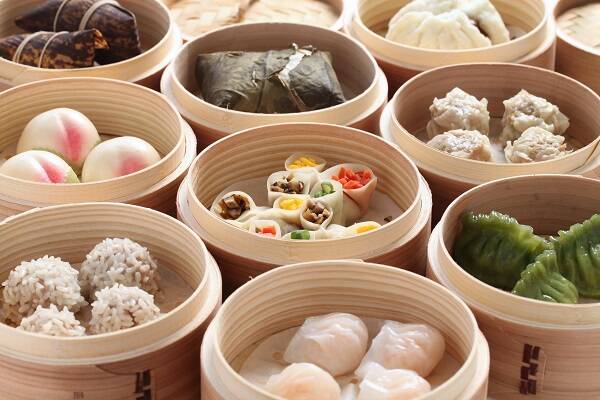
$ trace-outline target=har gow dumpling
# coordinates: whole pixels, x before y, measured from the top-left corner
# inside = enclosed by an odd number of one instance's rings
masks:
[[[315,365],[307,363],[299,363],[290,365],[279,374],[270,377],[266,384],[265,389],[272,394],[288,400],[340,400],[341,396],[341,390],[339,385],[331,375],[322,369]]]
[[[504,102],[505,110],[502,121],[503,130],[499,138],[504,142],[511,141],[519,138],[523,132],[532,127],[538,127],[557,135],[562,135],[568,128],[570,124],[568,118],[560,111],[558,107],[545,99],[531,94],[525,90],[521,90],[518,94]]]
[[[443,337],[437,329],[425,324],[405,324],[393,321],[386,321],[378,334],[373,340],[370,348],[356,372],[359,377],[365,378],[369,373],[369,364],[374,362],[387,369],[406,369],[414,371],[422,377],[427,377],[441,360],[445,352],[445,342]]]
[[[487,108],[488,104],[487,99],[483,98],[480,100],[459,88],[454,88],[441,99],[435,98],[430,108],[431,115],[431,119],[427,126],[428,139],[432,139],[437,135],[450,131],[460,129],[474,131],[478,131],[487,136],[489,133],[490,115]]]
[[[487,47],[491,46],[490,40],[486,37],[473,25],[465,14],[459,11],[452,11],[436,15],[426,12],[412,12],[402,15],[395,24],[391,26],[386,35],[386,39],[409,46],[432,49],[454,50]]]
[[[387,369],[376,363],[370,363],[365,366],[366,374],[360,385],[360,390],[357,400],[413,400],[431,391],[431,385],[414,371],[403,369]]]
[[[334,376],[344,375],[356,369],[366,352],[368,344],[368,329],[362,320],[354,315],[341,313],[335,313],[322,316],[308,318],[293,337],[284,354],[284,360],[289,363],[312,363],[322,368]]]
[[[492,161],[492,151],[491,144],[488,137],[477,131],[469,131],[460,129],[450,131],[436,136],[427,143],[431,147],[444,152],[455,157],[481,161]]]

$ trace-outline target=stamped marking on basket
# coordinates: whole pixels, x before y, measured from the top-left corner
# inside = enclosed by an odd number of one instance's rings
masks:
[[[83,392],[74,392],[73,395],[73,399],[76,400],[80,400],[85,398]]]
[[[536,396],[538,389],[537,375],[539,370],[539,363],[541,348],[537,346],[533,346],[529,344],[524,345],[522,364],[521,368],[520,393],[526,395],[531,394]]]
[[[151,373],[149,370],[144,371],[144,372],[136,374],[136,389],[135,394],[137,395],[136,400],[153,400],[152,394],[152,390]]]

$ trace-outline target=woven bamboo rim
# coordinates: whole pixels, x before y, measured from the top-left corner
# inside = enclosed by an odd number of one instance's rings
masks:
[[[510,25],[514,24],[526,28],[527,34],[510,42],[479,49],[455,50],[446,50],[424,49],[403,45],[388,40],[373,31],[384,30],[387,23],[396,12],[410,1],[406,0],[359,0],[356,13],[348,28],[351,34],[356,37],[370,49],[378,59],[394,64],[406,65],[406,60],[410,60],[410,65],[424,69],[445,65],[472,62],[498,61],[511,62],[526,56],[541,46],[546,38],[546,27],[550,18],[547,5],[543,0],[526,0],[517,2],[509,0],[492,0],[505,22]]]
[[[178,198],[178,216],[202,237],[221,264],[226,266],[225,285],[237,287],[248,279],[274,267],[292,262],[315,261],[323,258],[323,253],[332,258],[374,259],[386,261],[393,265],[421,272],[424,260],[423,246],[429,234],[431,209],[431,195],[426,184],[413,164],[393,146],[373,135],[349,128],[322,124],[281,124],[252,129],[230,136],[210,146],[198,156],[180,190]],[[265,177],[280,169],[289,155],[298,151],[311,152],[326,158],[330,164],[354,161],[371,167],[378,178],[378,189],[385,193],[405,211],[402,215],[378,230],[358,237],[304,242],[284,241],[253,235],[224,222],[208,210],[215,197],[229,184],[246,179]],[[253,167],[247,166],[250,159]]]
[[[149,247],[159,262],[167,265],[195,288],[194,293],[173,311],[145,325],[118,332],[77,338],[58,338],[22,331],[0,324],[0,354],[29,362],[58,365],[75,365],[109,363],[139,356],[174,343],[197,328],[212,314],[220,300],[220,275],[216,264],[197,235],[184,225],[170,217],[152,210],[130,205],[111,203],[88,203],[84,204],[57,206],[34,210],[10,218],[0,223],[1,249],[3,256],[0,275],[5,279],[9,271],[22,261],[37,258],[47,254],[61,257],[72,262],[80,262],[94,245],[107,237],[128,237]],[[126,220],[127,224],[114,224]]]
[[[399,90],[385,110],[381,120],[382,136],[400,146],[417,165],[430,184],[434,195],[435,215],[440,216],[446,206],[461,193],[479,184],[495,179],[534,173],[584,173],[590,176],[597,176],[600,166],[598,159],[600,152],[600,116],[594,111],[600,107],[600,97],[591,90],[575,80],[548,70],[514,64],[483,63],[444,67],[426,72],[410,80]],[[558,105],[563,112],[570,117],[571,123],[568,133],[589,144],[561,159],[529,164],[505,164],[481,162],[456,158],[431,148],[412,134],[424,128],[430,117],[428,109],[434,97],[442,97],[454,87],[460,87],[479,98],[486,97],[490,101],[489,109],[492,116],[501,117],[503,112],[502,101],[511,97],[523,88]]]
[[[146,50],[142,54],[131,59],[112,64],[81,69],[59,70],[36,68],[15,63],[0,57],[0,90],[35,81],[47,79],[67,77],[96,77],[117,79],[141,84],[158,89],[158,81],[163,70],[172,60],[182,43],[181,35],[179,30],[171,19],[168,8],[159,0],[119,0],[121,4],[135,14],[139,27],[142,44],[142,48]],[[43,2],[45,0],[5,0],[0,2],[0,37],[8,36],[19,32],[13,22],[15,18]]]
[[[323,261],[285,266],[269,272],[243,286],[226,301],[207,332],[201,353],[202,373],[202,398],[208,400],[224,400],[245,399],[264,400],[277,398],[244,380],[236,372],[234,362],[246,349],[272,334],[299,325],[309,316],[337,312],[346,312],[364,316],[404,321],[420,321],[432,324],[444,333],[450,354],[465,362],[458,372],[448,381],[421,399],[486,399],[488,358],[487,347],[468,308],[456,297],[440,286],[415,274],[381,265],[341,260],[337,261]]]
[[[31,83],[8,90],[0,94],[0,99],[5,106],[0,109],[1,120],[6,121],[0,139],[0,149],[15,144],[27,122],[37,114],[56,107],[71,107],[89,116],[102,134],[131,135],[145,139],[155,147],[163,157],[159,163],[130,175],[105,181],[70,185],[35,183],[0,175],[0,209],[23,206],[29,208],[43,205],[94,201],[143,202],[143,199],[171,185],[180,179],[195,155],[195,141],[190,129],[170,103],[161,95],[149,89],[125,82],[98,78],[64,78]],[[11,215],[11,211],[2,211],[0,215],[5,213]]]
[[[574,78],[585,84],[600,94],[600,50],[589,47],[574,39],[562,29],[558,26],[557,33],[557,71]],[[592,3],[594,2],[590,0],[561,0],[555,3],[554,14],[556,19],[570,9]],[[595,176],[600,175],[600,171],[596,170]]]
[[[351,12],[350,3],[343,0],[277,0],[261,1],[259,5],[257,0],[162,0],[170,10],[181,30],[185,41],[191,41],[195,37],[215,29],[228,25],[247,22],[258,22],[265,21],[307,23],[339,31],[343,26],[347,15]],[[316,6],[316,2],[321,2],[324,6]],[[329,10],[324,9],[329,6]]]
[[[597,199],[600,194],[600,182],[591,179],[566,175],[530,175],[490,182],[469,191],[454,201],[443,216],[430,241],[428,275],[459,295],[473,310],[490,345],[492,361],[490,378],[495,388],[490,394],[493,398],[520,398],[521,385],[536,381],[537,398],[554,400],[563,399],[566,394],[579,399],[595,399],[600,391],[597,377],[600,369],[595,361],[598,357],[598,349],[592,345],[600,341],[600,303],[573,305],[546,303],[516,296],[485,284],[471,276],[452,260],[450,250],[458,231],[458,220],[462,212],[469,210],[484,212],[495,210],[512,215],[522,223],[532,225],[538,234],[553,234],[600,211]],[[536,347],[539,354],[537,369],[523,359],[524,353]],[[521,379],[522,366],[530,367],[529,374]]]
[[[352,126],[374,130],[378,128],[376,120],[387,101],[387,83],[375,60],[361,44],[343,34],[326,29],[307,25],[284,23],[258,23],[229,26],[201,36],[186,44],[165,72],[161,84],[161,91],[174,103],[181,114],[190,124],[198,136],[200,144],[207,145],[229,134],[242,130],[259,126],[289,122],[317,122]],[[343,85],[347,86],[354,97],[343,104],[318,111],[288,114],[256,114],[223,109],[206,102],[195,95],[198,91],[195,75],[196,56],[203,52],[234,50],[262,51],[273,48],[287,48],[293,42],[300,44],[313,44],[318,48],[332,52],[336,71]]]

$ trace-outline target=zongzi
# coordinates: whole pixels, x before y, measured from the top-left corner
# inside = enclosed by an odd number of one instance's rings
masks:
[[[69,69],[90,67],[94,66],[95,52],[100,49],[107,49],[108,45],[100,32],[94,28],[82,31],[74,32],[39,32],[31,34],[17,34],[0,39],[0,57],[25,65],[42,68],[53,69]]]
[[[306,112],[334,106],[346,101],[332,64],[332,55],[328,52],[320,51],[311,46],[299,47],[295,45],[290,49],[261,52],[228,51],[199,55],[197,60],[196,75],[204,100],[217,106],[238,111],[268,114]]]
[[[63,30],[71,32],[89,29],[98,29],[106,39],[109,47],[106,51],[100,51],[96,57],[96,61],[101,64],[113,63],[131,58],[141,54],[141,49],[137,22],[134,14],[114,0],[46,0],[39,6],[34,8],[15,20],[15,24],[20,28],[29,32],[48,31],[58,32]]]

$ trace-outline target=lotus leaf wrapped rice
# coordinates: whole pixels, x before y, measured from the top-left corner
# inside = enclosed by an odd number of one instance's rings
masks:
[[[600,215],[597,214],[581,224],[574,225],[567,231],[560,231],[558,237],[552,238],[552,243],[556,253],[558,266],[562,275],[576,286],[581,296],[585,297],[600,298]]]
[[[0,39],[0,57],[13,61],[17,63],[34,67],[50,69],[70,69],[92,67],[98,51],[108,47],[106,40],[98,30],[90,29],[82,31],[66,32],[48,32],[42,31],[31,34],[17,34]]]
[[[20,28],[29,32],[46,31],[52,31],[57,32],[62,30],[71,32],[79,30],[96,29],[101,32],[108,42],[109,48],[99,53],[96,59],[100,64],[112,63],[128,59],[141,54],[139,33],[135,15],[116,1],[96,0],[46,0],[40,5],[32,9],[22,16],[16,19],[15,24]]]
[[[244,112],[271,114],[280,113],[293,113],[317,110],[337,105],[346,101],[332,64],[332,57],[330,53],[318,50],[311,46],[299,47],[295,45],[289,49],[260,52],[229,51],[198,55],[195,75],[205,101],[219,107]]]
[[[454,245],[453,256],[456,262],[469,273],[478,279],[495,287],[506,290],[512,290],[517,282],[521,279],[521,272],[534,261],[537,256],[551,246],[545,239],[534,234],[532,227],[519,224],[517,220],[509,216],[494,211],[489,214],[464,213],[462,220],[462,228]]]
[[[521,274],[521,278],[514,287],[512,293],[521,296],[544,301],[569,304],[576,304],[578,301],[578,290],[572,283],[560,274],[555,251],[551,250],[547,250],[538,256],[535,261],[526,268]]]

